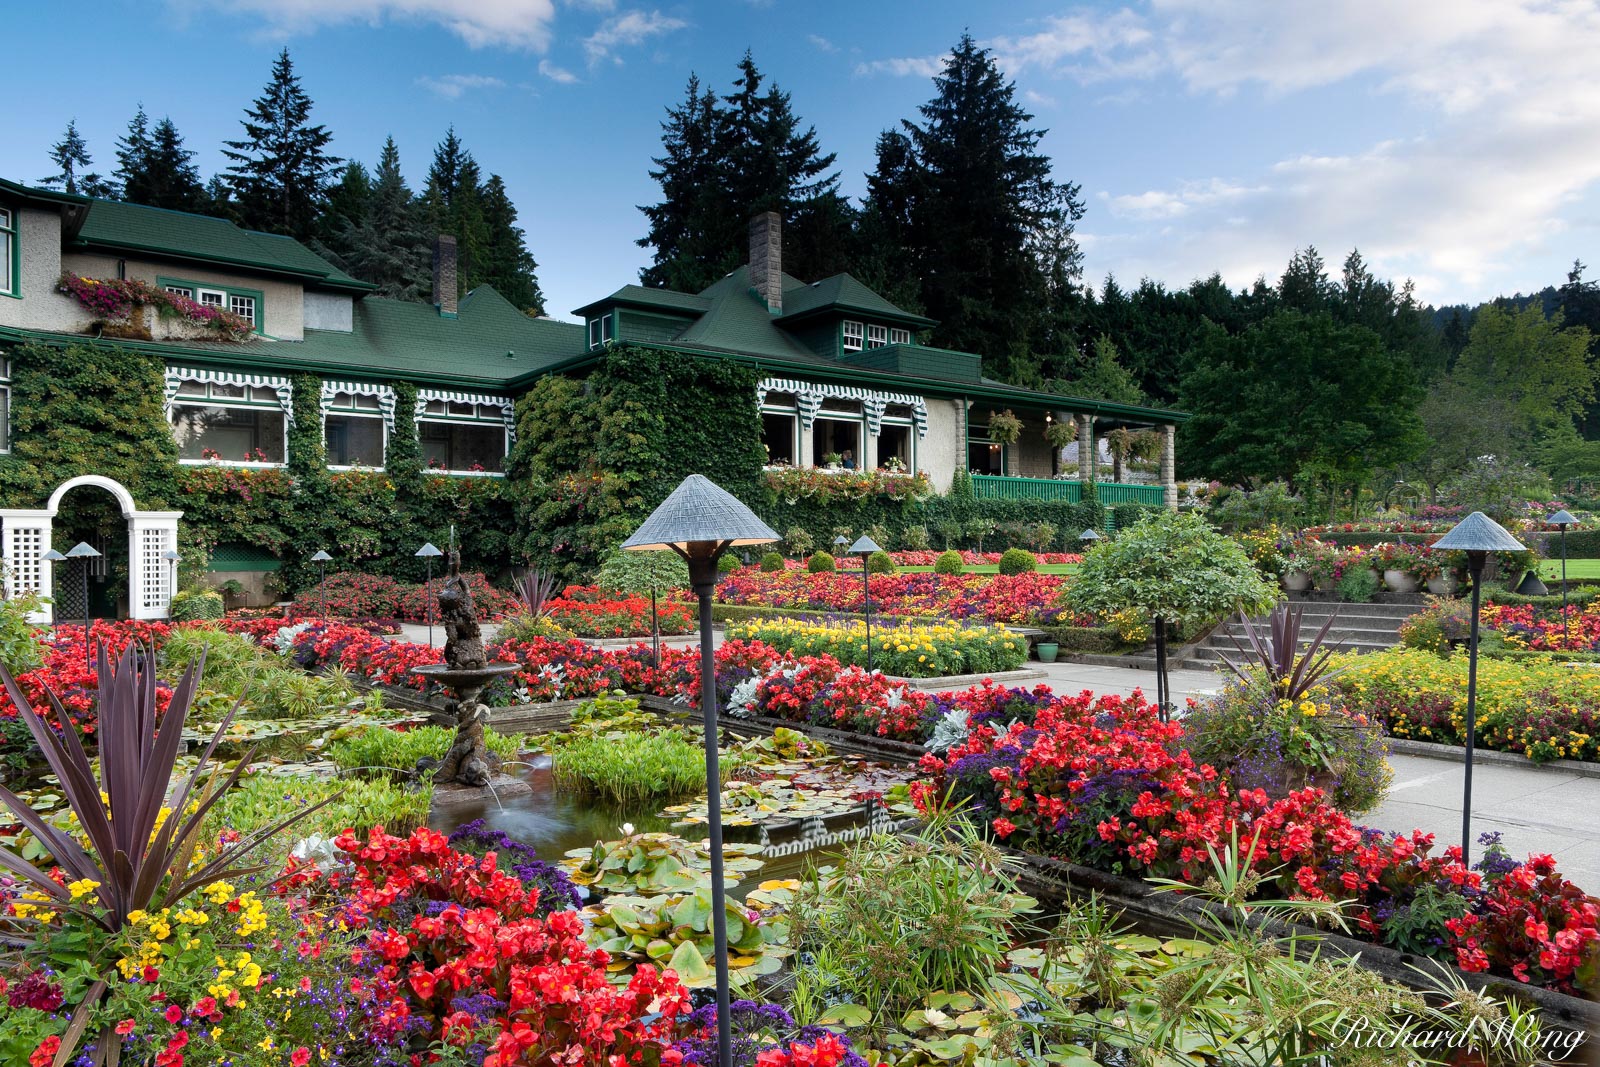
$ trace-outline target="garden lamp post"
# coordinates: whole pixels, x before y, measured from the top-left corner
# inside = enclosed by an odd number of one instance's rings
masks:
[[[712,597],[716,584],[719,558],[729,547],[772,543],[781,538],[740,501],[702,475],[690,475],[665,499],[623,544],[622,549],[636,551],[670,549],[685,560],[699,607],[702,706],[708,794],[708,845],[710,849],[719,1062],[720,1067],[733,1067],[722,831],[715,672],[712,644]]]
[[[65,562],[67,558],[64,554],[52,548],[42,553],[41,559],[52,565],[52,576],[55,573],[53,565],[58,563]],[[53,622],[59,623],[59,619],[55,617],[52,609],[52,618]],[[54,582],[52,582],[52,590],[54,587]]]
[[[1562,563],[1561,586],[1562,605],[1563,645],[1568,645],[1567,592],[1567,556],[1565,544],[1565,536],[1567,527],[1579,521],[1572,515],[1563,509],[1546,518],[1546,522],[1557,526],[1560,532],[1561,555]]]
[[[1088,528],[1081,532],[1078,538],[1083,550],[1087,551],[1092,548],[1097,541],[1101,539],[1100,535],[1092,528]]]
[[[1462,520],[1433,545],[1435,549],[1446,551],[1462,551],[1466,553],[1471,581],[1471,613],[1468,645],[1469,663],[1466,718],[1467,728],[1464,764],[1462,863],[1468,864],[1470,840],[1472,777],[1475,746],[1475,698],[1478,652],[1480,596],[1482,575],[1489,552],[1500,551],[1521,552],[1527,549],[1502,527],[1481,512],[1473,512]]]
[[[310,559],[319,564],[319,585],[321,601],[321,614],[324,620],[327,616],[326,605],[325,570],[325,564],[333,558],[326,550],[318,550]]]
[[[428,642],[430,649],[433,645],[433,605],[434,601],[431,580],[432,559],[443,555],[442,551],[430,543],[426,542],[414,555],[425,560],[426,584],[426,599],[425,610],[428,629]]]
[[[84,560],[81,569],[81,587],[84,600],[85,652],[85,670],[91,669],[91,643],[90,638],[91,622],[88,590],[89,560],[100,557],[101,553],[85,542],[80,542],[66,553],[67,558]]]
[[[168,606],[169,618],[171,611],[170,604],[172,595],[177,592],[177,565],[180,558],[180,553],[174,549],[167,549],[161,553],[160,558],[168,563],[169,569],[169,602]]]
[[[873,670],[873,657],[870,627],[870,576],[867,565],[869,556],[874,552],[883,551],[881,547],[868,536],[864,534],[847,550],[861,559],[863,575],[864,611],[866,634],[867,656],[866,668],[870,675]]]
[[[848,551],[849,541],[843,534],[835,537],[833,541],[836,556],[842,556]]]

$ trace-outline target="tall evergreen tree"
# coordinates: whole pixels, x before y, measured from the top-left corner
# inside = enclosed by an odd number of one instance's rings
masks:
[[[358,227],[365,219],[372,191],[372,180],[365,166],[358,161],[349,161],[340,168],[338,179],[329,186],[326,203],[318,220],[317,227],[327,241],[337,242],[339,236],[349,227]]]
[[[537,316],[543,314],[544,302],[536,277],[537,264],[526,245],[524,230],[516,225],[517,213],[499,174],[492,174],[482,189],[482,205],[487,234],[487,245],[484,251],[483,280],[527,314]]]
[[[326,151],[333,137],[326,127],[309,123],[313,102],[302,88],[286,47],[275,60],[269,83],[241,120],[245,133],[240,140],[226,142],[225,156],[233,162],[226,174],[240,220],[247,227],[307,239],[313,235],[326,200],[329,183],[342,160]]]
[[[669,109],[663,126],[663,151],[650,175],[662,186],[662,201],[641,208],[651,226],[639,245],[653,249],[653,263],[640,274],[645,284],[695,291],[704,287],[745,261],[748,218],[760,211],[777,211],[784,219],[785,270],[795,276],[817,278],[846,268],[855,213],[838,191],[838,174],[831,171],[836,156],[822,153],[814,126],[802,129],[789,94],[775,84],[768,86],[748,51],[740,61],[733,93],[720,99],[691,75],[682,105]]]
[[[397,145],[391,135],[384,143],[377,168],[371,178],[366,203],[357,220],[347,219],[335,245],[341,262],[352,275],[376,285],[378,296],[411,301],[426,301],[431,295],[429,246],[422,224],[420,208],[403,177]]]
[[[1073,229],[1084,208],[1076,185],[1054,181],[1050,158],[1038,149],[1045,131],[1030,127],[1033,117],[1016,102],[1016,86],[1004,77],[990,54],[965,33],[934,80],[935,96],[919,109],[923,122],[903,121],[898,136],[879,138],[879,166],[868,186],[871,205],[887,220],[900,215],[905,232],[903,273],[919,278],[926,313],[941,321],[933,334],[934,344],[981,353],[989,375],[1017,383],[1036,383],[1040,374],[1030,350],[1031,337],[1038,332],[1053,269],[1070,278],[1077,266]]]
[[[70,120],[61,140],[52,146],[49,157],[57,168],[57,173],[40,181],[46,188],[59,188],[67,193],[94,197],[115,198],[117,194],[114,184],[103,179],[99,174],[89,171],[92,161],[86,141],[77,130],[75,118]]]
[[[181,135],[170,118],[163,118],[151,128],[145,111],[141,105],[129,125],[127,134],[118,141],[118,167],[114,174],[122,188],[122,198],[130,202],[154,207],[191,212],[204,211],[207,207],[207,197],[198,169],[192,161],[196,153],[186,149]]]

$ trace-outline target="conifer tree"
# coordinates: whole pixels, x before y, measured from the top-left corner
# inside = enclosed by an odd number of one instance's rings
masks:
[[[115,198],[117,194],[114,184],[103,179],[99,174],[89,171],[92,161],[85,140],[77,130],[75,118],[69,121],[61,141],[52,146],[49,157],[57,168],[57,173],[40,181],[46,188],[58,188],[67,193],[94,197]]]
[[[488,242],[483,254],[482,280],[523,311],[535,317],[544,313],[544,299],[536,278],[537,263],[526,246],[524,230],[516,225],[517,213],[501,177],[493,173],[483,187],[481,197]]]
[[[170,118],[163,118],[151,128],[142,104],[129,125],[127,134],[118,142],[116,179],[120,182],[123,200],[154,207],[191,212],[205,211],[207,205],[207,196],[197,168],[192,161],[196,153],[186,149],[181,135]]]
[[[404,179],[397,145],[391,135],[384,143],[376,171],[372,174],[365,204],[357,220],[346,219],[335,245],[340,261],[353,276],[377,285],[378,296],[411,301],[425,301],[431,294],[429,247],[421,222],[420,208]]]
[[[902,261],[894,273],[919,281],[925,313],[941,321],[931,339],[936,345],[981,353],[989,375],[1018,383],[1035,383],[1039,375],[1029,342],[1047,308],[1050,285],[1075,279],[1078,258],[1072,229],[1084,210],[1076,185],[1054,181],[1050,158],[1038,149],[1045,131],[1030,127],[1033,117],[1016,102],[1015,84],[1006,80],[988,51],[964,34],[935,79],[935,97],[920,108],[921,123],[908,121],[880,139],[878,168],[869,182],[869,204],[891,230],[901,230]]]
[[[687,291],[702,289],[719,266],[729,269],[729,248],[715,246],[719,237],[705,232],[705,225],[721,195],[725,179],[719,156],[723,140],[719,135],[720,112],[716,93],[702,87],[697,75],[691,73],[682,104],[667,109],[667,119],[662,124],[663,156],[652,158],[656,168],[648,173],[662,188],[661,202],[639,208],[649,222],[649,233],[636,244],[654,250],[653,263],[640,273],[644,285]]]
[[[251,228],[307,239],[315,232],[334,172],[342,160],[326,152],[333,136],[325,126],[310,124],[313,102],[302,88],[286,47],[275,60],[269,83],[241,120],[245,132],[242,139],[228,142],[224,155],[233,162],[226,174],[241,224]]]

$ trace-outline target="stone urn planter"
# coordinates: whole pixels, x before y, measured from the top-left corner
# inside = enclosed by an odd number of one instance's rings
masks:
[[[1393,569],[1386,569],[1383,574],[1383,580],[1386,587],[1391,591],[1397,593],[1415,593],[1418,587],[1417,580],[1411,575],[1403,570]]]
[[[1310,576],[1303,571],[1291,571],[1284,574],[1281,579],[1284,589],[1289,592],[1304,592],[1310,588],[1312,583]]]
[[[1447,575],[1427,579],[1426,586],[1429,592],[1437,596],[1451,596],[1455,593],[1457,584],[1453,576]]]

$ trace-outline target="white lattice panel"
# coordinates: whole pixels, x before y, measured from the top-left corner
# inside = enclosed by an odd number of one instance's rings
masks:
[[[11,579],[10,589],[16,593],[38,592],[44,588],[43,569],[45,565],[41,557],[46,548],[48,528],[34,527],[17,527],[6,530],[5,553]]]
[[[167,530],[157,529],[141,529],[137,549],[142,564],[141,587],[139,594],[142,606],[150,613],[164,612],[171,598],[171,569],[167,561],[162,558],[162,554],[167,548]]]

